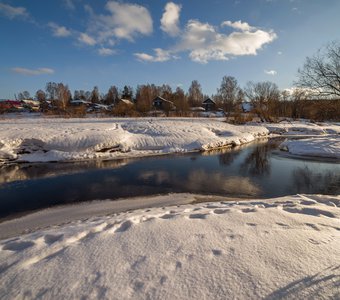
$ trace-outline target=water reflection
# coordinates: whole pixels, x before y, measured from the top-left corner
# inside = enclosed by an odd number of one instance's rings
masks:
[[[223,172],[207,173],[203,170],[198,170],[190,173],[185,184],[187,190],[194,193],[198,193],[204,191],[209,191],[214,190],[218,194],[244,196],[254,196],[260,193],[260,188],[253,183],[250,178],[243,177],[237,176],[226,176]]]
[[[194,169],[183,176],[179,176],[175,172],[163,171],[151,171],[141,172],[137,177],[145,182],[142,184],[147,185],[152,184],[166,186],[170,184],[176,187],[176,189],[184,192],[201,193],[211,193],[212,190],[215,194],[246,196],[254,196],[260,194],[260,189],[256,184],[252,182],[250,178],[237,176],[229,176],[222,172],[212,172],[214,173],[207,172],[203,169]]]
[[[40,178],[45,178],[64,175],[69,174],[74,174],[91,170],[96,169],[105,169],[118,168],[123,166],[133,161],[133,159],[117,159],[119,160],[103,161],[97,161],[65,163],[50,163],[20,164],[16,164],[4,166],[0,167],[0,185],[6,183],[17,181],[21,181]]]
[[[277,148],[281,141],[282,140],[275,139],[267,140],[269,139],[264,139],[261,144],[255,147],[247,156],[244,161],[240,166],[240,171],[244,174],[259,175],[261,176],[270,175],[271,167],[269,157],[272,150]]]
[[[308,193],[331,194],[340,194],[340,173],[336,172],[328,171],[323,173],[313,170],[307,166],[298,168],[292,171],[292,182],[293,180],[292,189],[293,193]]]

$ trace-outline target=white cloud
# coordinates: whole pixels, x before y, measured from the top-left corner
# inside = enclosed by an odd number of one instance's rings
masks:
[[[80,33],[80,36],[78,37],[78,41],[80,41],[80,42],[90,46],[94,46],[96,44],[96,40],[87,34],[85,33]]]
[[[67,27],[57,25],[57,24],[53,22],[49,22],[48,25],[52,30],[53,34],[53,36],[60,37],[67,37],[71,35],[71,31],[66,28]]]
[[[4,14],[6,16],[10,19],[18,18],[20,17],[25,19],[25,18],[29,17],[29,13],[27,12],[26,8],[22,7],[15,7],[7,4],[1,3],[0,4],[0,13]]]
[[[180,33],[179,22],[179,17],[181,9],[181,5],[178,5],[172,2],[168,2],[165,7],[165,10],[162,16],[161,21],[161,29],[165,32],[169,34],[171,36],[176,36]]]
[[[247,28],[253,31],[243,31],[241,32],[235,31],[228,35],[218,32],[216,28],[207,23],[202,23],[196,20],[190,20],[187,25],[181,41],[176,47],[178,51],[189,51],[189,55],[195,62],[206,63],[210,60],[226,60],[231,56],[253,55],[257,55],[257,51],[261,49],[266,44],[271,42],[276,38],[276,34],[272,31],[264,31],[248,25]],[[241,22],[239,24],[247,24]]]
[[[227,21],[222,22],[221,26],[228,26],[233,28],[236,29],[243,31],[250,31],[255,30],[257,29],[251,26],[246,22],[242,22],[241,20],[235,22]]]
[[[18,67],[14,67],[16,68],[12,68],[12,70],[13,72],[25,75],[38,75],[49,74],[53,74],[54,72],[54,70],[49,68],[46,68],[30,69]]]
[[[154,49],[155,55],[151,55],[144,53],[137,53],[133,54],[137,57],[137,59],[141,61],[152,62],[162,62],[170,60],[172,58],[171,54],[167,51],[159,48],[155,48],[157,49]]]
[[[277,36],[275,32],[271,30],[266,31],[264,30],[258,29],[240,21],[231,24],[238,29],[243,28],[243,31],[235,31],[229,34],[219,32],[217,28],[208,23],[203,23],[197,20],[189,20],[185,28],[182,33],[181,38],[175,46],[168,50],[161,50],[169,54],[168,55],[169,60],[172,55],[181,52],[189,52],[189,56],[194,62],[205,63],[212,60],[227,60],[231,57],[235,56],[252,55],[257,55],[258,50],[262,49],[264,45],[272,42]],[[162,61],[160,60],[155,60],[153,56],[144,53],[144,60],[155,61]]]
[[[105,48],[103,47],[99,49],[98,50],[98,54],[102,56],[109,56],[115,54],[115,51],[109,48]]]
[[[277,71],[273,70],[265,70],[264,72],[268,75],[272,75],[273,76],[277,75]]]
[[[278,55],[282,55],[284,53],[282,51],[278,51],[277,53]]]
[[[113,1],[108,1],[105,7],[109,14],[101,15],[96,15],[88,5],[86,10],[90,13],[90,23],[88,27],[88,33],[96,36],[99,43],[106,43],[111,39],[125,39],[133,41],[136,36],[141,35],[148,35],[152,33],[153,29],[152,19],[148,10],[144,7],[136,4],[124,3]]]

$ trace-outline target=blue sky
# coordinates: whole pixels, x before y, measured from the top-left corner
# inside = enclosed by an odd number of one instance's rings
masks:
[[[179,85],[186,90],[194,78],[200,82],[204,93],[209,94],[215,93],[224,75],[234,76],[242,87],[249,80],[258,81],[269,80],[274,82],[282,89],[291,87],[296,77],[297,69],[303,65],[306,56],[312,55],[321,47],[330,41],[339,39],[340,17],[340,0],[212,0],[208,1],[188,0],[170,2],[161,0],[128,1],[110,1],[66,0],[53,1],[39,0],[0,0],[0,98],[13,98],[15,93],[26,90],[33,94],[39,89],[44,89],[46,83],[50,81],[67,83],[71,90],[79,89],[90,90],[96,85],[104,94],[112,84],[122,88],[125,84],[134,87],[138,84],[153,83],[159,85],[165,83],[175,88]]]

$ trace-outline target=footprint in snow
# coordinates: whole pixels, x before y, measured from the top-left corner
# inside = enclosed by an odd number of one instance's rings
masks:
[[[189,215],[189,218],[192,219],[206,219],[208,214],[193,214]]]
[[[119,228],[116,228],[118,229],[114,232],[124,232],[128,230],[133,224],[130,220],[123,222]]]
[[[309,223],[305,223],[306,226],[310,227],[315,230],[317,231],[321,231],[320,230],[315,224]]]
[[[248,213],[255,212],[258,210],[255,208],[244,208],[246,209],[242,209],[243,214],[244,213]]]
[[[48,234],[44,236],[44,240],[46,244],[50,245],[62,239],[63,238],[63,234],[56,235],[50,234]]]
[[[216,214],[224,214],[230,212],[230,209],[215,209],[213,212]]]
[[[7,250],[17,252],[22,251],[26,249],[35,245],[35,243],[31,241],[15,241],[10,243],[9,243],[3,246],[2,250]]]
[[[222,255],[222,251],[217,249],[212,249],[212,254],[215,256],[221,256]]]
[[[159,218],[163,219],[170,219],[174,218],[177,214],[173,214],[169,213],[170,214],[165,214]]]
[[[333,213],[319,209],[311,208],[296,208],[284,207],[283,210],[290,213],[295,213],[308,215],[317,216],[325,216],[331,218],[336,218],[336,217]]]
[[[290,227],[286,224],[278,222],[275,223],[281,227],[285,228],[289,228]]]

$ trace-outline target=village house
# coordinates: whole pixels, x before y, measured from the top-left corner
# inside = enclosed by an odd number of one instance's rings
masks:
[[[216,109],[216,104],[211,98],[207,98],[207,99],[203,101],[202,106],[207,111],[215,111]]]
[[[159,96],[157,96],[157,97],[153,99],[152,104],[155,109],[162,110],[167,110],[167,111],[175,109],[175,106],[173,102],[165,99]]]

